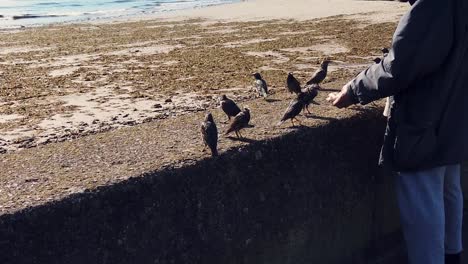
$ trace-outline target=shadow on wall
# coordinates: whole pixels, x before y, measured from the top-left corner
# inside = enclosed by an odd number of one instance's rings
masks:
[[[215,159],[207,159],[182,168],[168,168],[114,185],[100,188],[94,191],[72,196],[67,199],[0,218],[0,263],[67,263],[71,264],[140,263],[233,263],[301,264],[306,263],[364,263],[399,243],[397,216],[390,177],[382,175],[376,165],[385,122],[379,111],[369,111],[352,118],[333,122],[326,126],[311,128],[305,127],[273,140],[254,143],[241,149],[231,150]]]

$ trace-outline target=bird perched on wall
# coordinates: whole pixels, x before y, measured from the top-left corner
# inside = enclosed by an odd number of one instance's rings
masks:
[[[292,123],[295,127],[294,120],[296,120],[301,124],[300,119],[299,121],[296,117],[301,111],[304,107],[304,103],[298,95],[298,97],[292,100],[289,105],[280,121],[275,125],[278,126],[282,125],[285,121],[289,119]]]
[[[290,93],[295,93],[297,94],[301,92],[301,85],[299,81],[295,78],[291,72],[289,73],[288,74],[287,80],[286,82],[287,88]]]
[[[218,137],[218,131],[212,115],[210,112],[205,115],[205,119],[203,123],[202,121],[201,128],[202,138],[204,143],[204,147],[203,152],[206,148],[206,147],[210,148],[213,157],[218,155],[217,147]]]
[[[326,78],[328,69],[328,65],[329,65],[331,61],[329,60],[325,60],[323,61],[322,62],[320,68],[313,74],[311,78],[306,84],[309,85],[315,84],[319,84]]]
[[[256,72],[252,74],[255,79],[255,86],[259,95],[259,96],[263,96],[265,99],[268,95],[268,86],[266,82],[258,72]]]
[[[243,108],[245,109],[235,116],[227,131],[226,130],[225,135],[227,135],[232,132],[236,132],[235,133],[238,138],[242,138],[242,136],[240,132],[240,130],[248,126],[248,125],[250,121],[250,110],[247,108]]]
[[[318,90],[320,89],[319,85],[313,84],[315,85],[307,85],[302,89],[300,94],[298,94],[298,99],[302,101],[304,105],[303,108],[303,110],[307,110],[308,113],[311,114],[308,108],[318,94]]]
[[[233,100],[229,99],[226,95],[222,95],[220,102],[220,106],[224,113],[227,115],[228,119],[229,120],[236,115],[241,112],[241,110]]]

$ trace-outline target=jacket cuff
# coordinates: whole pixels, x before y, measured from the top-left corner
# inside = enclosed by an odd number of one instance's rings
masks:
[[[353,85],[354,80],[347,84],[347,94],[351,100],[353,104],[357,104],[360,103],[358,96],[357,96]]]

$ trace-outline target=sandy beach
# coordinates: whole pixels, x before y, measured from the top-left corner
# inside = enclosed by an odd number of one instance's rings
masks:
[[[323,83],[324,90],[317,99],[319,103],[313,110],[315,118],[304,118],[305,125],[312,126],[358,113],[360,108],[346,111],[333,109],[325,103],[326,91],[338,89],[353,76],[368,66],[384,46],[389,46],[399,17],[407,10],[407,5],[395,2],[338,0],[323,1],[287,0],[258,0],[170,13],[137,21],[67,25],[54,25],[0,32],[0,154],[0,162],[4,168],[0,173],[0,212],[7,212],[83,190],[117,181],[185,159],[198,159],[208,155],[200,151],[199,124],[204,112],[210,110],[220,122],[225,119],[218,108],[220,94],[226,94],[241,105],[247,105],[262,115],[254,116],[255,131],[246,132],[246,136],[255,140],[262,140],[288,132],[291,128],[275,128],[270,125],[280,117],[290,98],[284,86],[287,73],[292,71],[304,83],[326,57],[333,60],[328,78]],[[261,72],[269,83],[272,93],[270,103],[256,97],[252,90],[251,74],[254,70]],[[247,143],[221,139],[221,151]],[[25,199],[10,200],[13,194]],[[148,157],[160,157],[157,161]]]

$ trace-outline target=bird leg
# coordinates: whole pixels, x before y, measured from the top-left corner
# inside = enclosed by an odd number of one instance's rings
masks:
[[[238,131],[235,131],[235,133],[237,137],[238,138],[239,138],[239,134]]]
[[[293,119],[294,119],[298,122],[301,127],[302,125],[302,124],[300,120],[294,117]]]
[[[242,134],[240,133],[240,129],[238,132],[240,136],[240,138],[243,138]]]
[[[290,119],[293,125],[293,127],[295,127],[294,120],[294,118],[293,118],[291,119]]]
[[[310,106],[308,105],[306,105],[306,109],[309,115],[310,114],[312,113],[310,112],[308,107]]]

